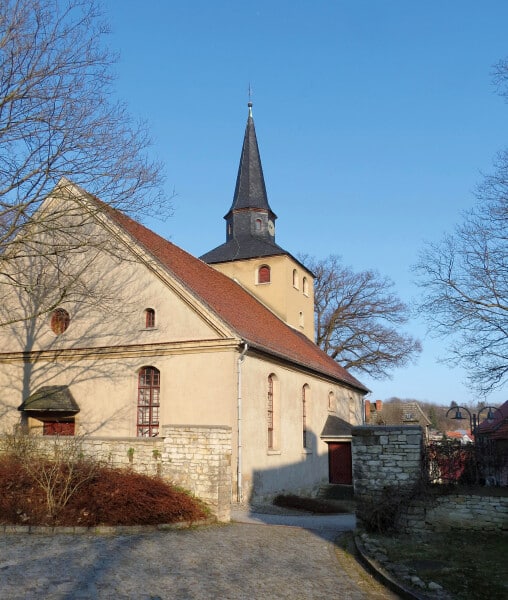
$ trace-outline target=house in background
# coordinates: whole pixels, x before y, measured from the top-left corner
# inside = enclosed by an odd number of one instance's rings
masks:
[[[423,411],[417,401],[400,401],[384,403],[380,399],[373,402],[365,399],[365,423],[373,425],[420,425],[424,432],[425,439],[428,439],[431,425],[431,421]]]
[[[62,180],[40,209],[64,225],[41,233],[45,243],[59,244],[59,234],[83,240],[56,262],[21,256],[14,266],[26,279],[26,285],[13,288],[5,278],[0,280],[1,308],[10,323],[0,329],[0,417],[3,430],[23,421],[35,433],[119,438],[158,437],[162,425],[230,426],[232,432],[233,500],[310,490],[330,480],[330,474],[348,484],[351,455],[350,425],[361,424],[365,387],[314,343],[313,276],[301,263],[275,243],[275,215],[268,202],[250,105],[233,203],[226,217],[226,243],[197,259],[124,214],[109,207],[68,180]]]

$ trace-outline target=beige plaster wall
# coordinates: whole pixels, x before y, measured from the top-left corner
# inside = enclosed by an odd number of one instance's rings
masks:
[[[116,261],[113,256],[102,254],[94,260],[84,275],[89,290],[85,293],[72,293],[57,305],[67,310],[70,316],[70,326],[64,334],[57,335],[50,329],[51,311],[43,314],[37,319],[25,319],[38,312],[35,298],[32,303],[25,294],[22,303],[17,296],[15,289],[9,290],[7,285],[3,284],[4,303],[0,310],[4,314],[16,315],[18,319],[6,326],[0,327],[0,353],[33,350],[60,350],[65,348],[111,346],[126,344],[149,344],[187,340],[217,339],[218,334],[216,325],[205,312],[198,313],[189,303],[188,294],[183,293],[176,282],[169,280],[163,281],[145,265],[133,260]],[[154,308],[156,315],[156,326],[152,329],[145,329],[145,308]]]
[[[312,275],[288,255],[282,255],[210,265],[231,278],[237,280],[254,295],[270,308],[283,320],[296,329],[302,332],[311,340],[315,342],[314,311],[314,295]],[[259,268],[264,265],[268,265],[271,269],[271,283],[257,284],[257,276]],[[304,277],[308,280],[308,294],[303,293],[303,281]],[[297,272],[298,282],[296,288],[293,284],[293,269]]]
[[[109,356],[90,357],[81,360],[53,361],[40,360],[33,364],[25,364],[21,360],[0,364],[0,389],[9,391],[0,398],[0,416],[2,427],[8,429],[20,420],[20,413],[17,408],[29,395],[44,385],[68,385],[81,411],[75,416],[76,434],[108,436],[136,436],[136,419],[138,372],[142,366],[153,366],[159,369],[161,381],[160,402],[160,424],[231,425],[234,421],[234,400],[236,393],[235,354],[233,348],[217,348],[213,350],[201,350],[197,345],[183,353],[172,353],[169,347],[159,356],[141,355],[133,357],[115,356],[113,348]],[[42,423],[35,419],[30,419],[30,427],[41,429]]]
[[[242,366],[242,379],[244,386],[242,406],[243,454],[243,499],[247,500],[252,497],[267,497],[285,489],[289,491],[310,491],[320,484],[328,482],[328,446],[321,436],[328,415],[335,415],[355,424],[361,423],[361,395],[328,380],[253,356],[247,355]],[[276,443],[274,449],[268,449],[267,413],[268,377],[271,373],[276,379],[274,404],[275,412]],[[309,387],[306,395],[308,448],[303,449],[302,389],[305,384]],[[329,406],[329,392],[334,394],[335,401]]]

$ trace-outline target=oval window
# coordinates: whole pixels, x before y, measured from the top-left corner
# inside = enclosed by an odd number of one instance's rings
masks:
[[[70,315],[65,309],[61,308],[56,308],[53,312],[51,316],[51,321],[50,325],[53,332],[57,335],[64,333],[67,329],[70,323]]]

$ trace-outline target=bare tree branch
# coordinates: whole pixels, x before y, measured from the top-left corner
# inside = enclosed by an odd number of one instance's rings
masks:
[[[485,176],[477,191],[478,206],[464,216],[463,222],[438,244],[429,245],[422,251],[415,269],[425,295],[419,308],[427,319],[431,329],[435,334],[450,339],[446,359],[449,363],[467,368],[470,387],[484,395],[505,385],[508,380],[508,149],[497,154],[492,174]],[[508,99],[508,59],[503,59],[494,68],[494,80],[499,94]]]
[[[325,259],[319,260],[305,255],[299,258],[315,276],[314,286],[316,329],[318,345],[341,365],[349,369],[355,369],[376,378],[388,378],[390,369],[407,365],[421,351],[420,342],[399,331],[399,327],[408,321],[408,309],[392,291],[393,283],[374,271],[354,272],[348,267],[343,265],[340,258],[332,255]]]
[[[0,254],[4,254],[21,229],[31,222],[38,207],[62,177],[68,178],[113,206],[143,216],[147,211],[160,213],[164,200],[161,190],[161,166],[147,156],[150,140],[144,125],[133,123],[124,105],[114,100],[111,67],[116,58],[103,43],[108,28],[104,23],[96,0],[0,0]]]

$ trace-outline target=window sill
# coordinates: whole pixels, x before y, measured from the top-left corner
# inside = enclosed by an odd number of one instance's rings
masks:
[[[146,328],[141,328],[140,331],[156,331],[159,329],[155,327],[144,327]]]
[[[279,450],[267,450],[267,455],[281,455],[281,451]]]
[[[305,448],[302,450],[302,454],[307,455],[307,454],[311,454],[313,453],[312,450]]]

